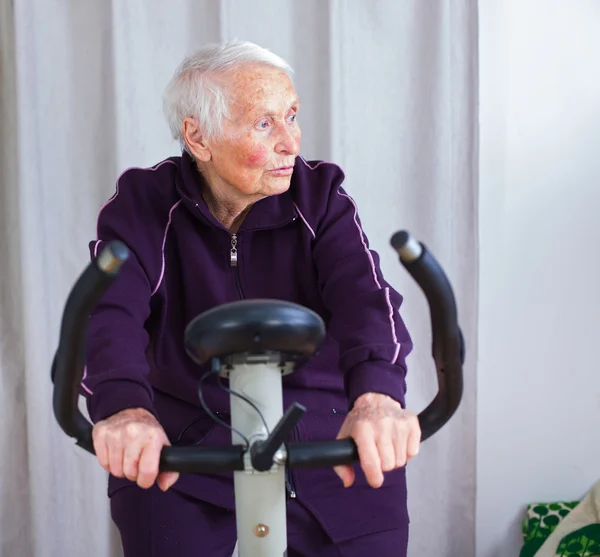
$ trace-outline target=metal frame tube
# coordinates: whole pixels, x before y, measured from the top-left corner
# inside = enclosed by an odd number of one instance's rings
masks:
[[[258,472],[253,469],[247,451],[245,463],[245,471],[234,472],[234,481],[239,557],[281,557],[286,554],[287,542],[285,475],[285,467],[275,464],[271,470],[266,472]],[[242,395],[250,400],[258,407],[270,432],[283,416],[282,375],[283,371],[279,363],[259,362],[253,363],[248,362],[234,365],[228,371],[231,391]],[[248,438],[251,443],[267,438],[268,433],[262,420],[256,409],[237,396],[231,395],[231,426]],[[232,444],[244,443],[235,430],[232,434]]]

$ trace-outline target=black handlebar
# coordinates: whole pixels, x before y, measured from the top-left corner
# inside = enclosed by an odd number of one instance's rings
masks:
[[[77,445],[93,454],[92,426],[80,412],[78,406],[79,389],[85,365],[85,352],[88,318],[99,299],[117,277],[121,266],[128,259],[129,251],[123,243],[116,241],[109,244],[86,268],[71,291],[64,310],[59,341],[52,368],[54,414],[60,426],[68,436],[75,438]],[[452,288],[442,269],[423,244],[416,241],[406,232],[397,232],[390,241],[399,254],[401,263],[422,289],[429,303],[433,337],[432,354],[437,369],[438,393],[434,399],[419,416],[423,441],[432,436],[452,417],[461,400],[463,388],[462,365],[464,361],[464,342],[457,320],[457,312]],[[200,473],[243,470],[245,446],[232,445],[227,447],[163,447],[160,459],[160,469],[188,473]],[[352,438],[328,441],[291,443],[284,444],[287,454],[286,465],[290,468],[321,467],[355,463],[358,459],[357,447]],[[260,463],[260,450],[271,455],[273,447],[256,446],[257,456]],[[259,466],[266,469],[267,465],[263,463]]]
[[[85,365],[85,351],[88,326],[88,317],[97,303],[113,281],[118,275],[119,269],[129,256],[129,249],[121,242],[113,242],[93,261],[86,268],[72,289],[67,300],[62,319],[59,342],[52,366],[51,377],[54,384],[53,397],[53,407],[55,416],[60,426],[67,435],[76,439],[78,445],[93,453],[92,427],[78,409],[79,389]]]

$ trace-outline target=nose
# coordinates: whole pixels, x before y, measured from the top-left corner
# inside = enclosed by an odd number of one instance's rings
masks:
[[[293,125],[285,123],[280,126],[280,128],[275,149],[276,153],[297,156],[300,150],[301,131],[297,124]]]

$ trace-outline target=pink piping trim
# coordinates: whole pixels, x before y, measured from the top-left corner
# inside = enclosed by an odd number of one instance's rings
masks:
[[[294,201],[294,205],[300,217],[310,232],[314,240],[316,237],[315,233],[314,231],[309,224],[304,216],[296,203]]]
[[[330,165],[334,166],[337,168],[344,174],[344,173],[340,166],[335,163],[326,161],[321,161],[317,163],[314,167],[310,166],[308,162],[302,157],[299,157],[300,159],[309,169],[314,170],[318,168],[319,166],[327,164]]]
[[[154,167],[149,168],[133,167],[128,168],[121,173],[118,178],[116,182],[116,190],[112,197],[103,204],[98,213],[97,219],[97,223],[98,223],[101,212],[113,201],[116,199],[119,194],[119,183],[124,174],[131,170],[146,170],[155,171],[163,165],[168,163],[177,164],[173,161],[168,159],[158,164]],[[97,231],[97,236],[99,237],[98,229]],[[97,244],[94,248],[97,249]]]
[[[85,366],[83,376],[81,381],[81,385],[85,391],[89,393],[91,395],[93,395],[93,393],[84,383],[85,380],[87,376],[87,366]]]
[[[112,202],[117,198],[120,192],[119,183],[124,174],[131,170],[146,170],[155,171],[163,165],[169,163],[176,165],[174,161],[168,159],[152,167],[148,168],[134,167],[129,167],[120,174],[116,182],[116,190],[112,197],[104,203],[98,212],[97,219],[97,237],[99,237],[98,225],[100,216],[103,210]],[[164,275],[164,268],[165,264],[164,255],[164,250],[167,232],[171,221],[171,214],[173,210],[179,203],[178,201],[171,209],[169,216],[169,220],[165,232],[161,251],[162,263],[162,269],[158,284],[152,293],[152,296],[157,291]],[[85,385],[88,371],[86,365],[80,385],[85,391],[91,395],[93,395],[93,391]],[[97,256],[99,246],[103,240],[98,239],[95,243],[93,251],[94,258]]]
[[[374,282],[379,289],[383,289],[378,279],[374,262],[372,255],[366,244],[364,233],[357,219],[358,211],[356,204],[350,196],[341,192],[338,186],[337,194],[346,198],[350,201],[354,208],[354,222],[360,236],[362,245],[370,263]],[[395,363],[399,355],[401,346],[397,339],[396,330],[394,319],[394,309],[390,299],[389,289],[387,286],[384,290],[386,301],[389,311],[389,317],[393,341],[396,347],[391,364]],[[343,173],[343,170],[337,164],[325,161],[321,161],[313,167],[309,165],[307,161],[301,157],[298,158],[310,169],[314,170],[320,166],[326,164],[333,165]]]
[[[395,323],[394,318],[394,311],[393,306],[391,302],[390,296],[390,292],[388,287],[384,288],[386,300],[389,310],[389,317],[393,338],[396,348],[393,359],[392,360],[392,364],[396,363],[397,359],[399,355],[401,346],[397,339]]]
[[[163,240],[161,250],[161,271],[158,282],[155,287],[151,294],[153,296],[158,290],[161,284],[164,277],[165,267],[165,248],[168,231],[170,227],[172,219],[172,213],[182,201],[180,198],[171,208],[169,212],[169,216],[168,220],[163,237]]]

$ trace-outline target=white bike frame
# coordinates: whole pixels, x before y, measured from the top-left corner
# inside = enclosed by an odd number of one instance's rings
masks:
[[[245,471],[234,471],[234,482],[238,544],[238,557],[281,557],[287,555],[287,545],[285,467],[285,449],[283,445],[276,454],[272,468],[264,473],[253,468],[250,457],[250,449],[245,454]],[[246,356],[244,360],[231,366],[223,366],[220,374],[229,378],[229,389],[242,396],[230,395],[230,403],[232,434],[232,444],[244,444],[245,440],[238,435],[237,429],[251,444],[266,439],[283,415],[282,375],[292,372],[291,363],[284,367],[273,356]],[[241,397],[248,398],[260,411],[261,415]]]

